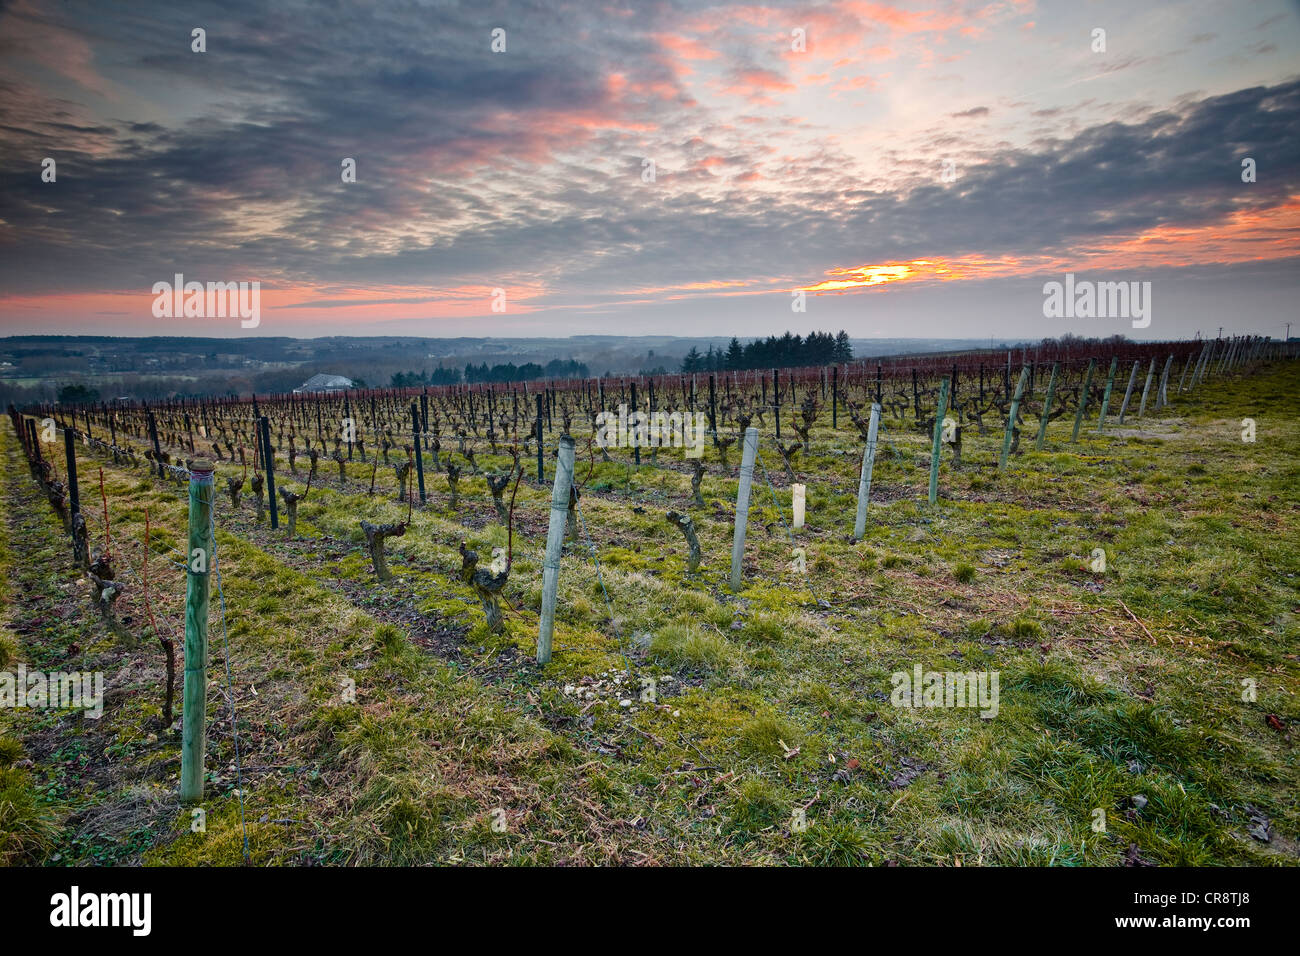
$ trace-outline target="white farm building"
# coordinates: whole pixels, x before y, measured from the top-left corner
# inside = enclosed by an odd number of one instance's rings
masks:
[[[352,380],[340,375],[316,374],[294,390],[295,394],[339,391],[353,388],[354,384]]]

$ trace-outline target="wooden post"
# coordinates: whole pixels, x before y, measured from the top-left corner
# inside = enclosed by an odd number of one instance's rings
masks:
[[[1168,398],[1167,391],[1169,376],[1175,356],[1171,353],[1168,358],[1163,371],[1157,393],[1156,406],[1157,409],[1163,407],[1168,404]]]
[[[537,479],[540,485],[544,480],[543,442],[543,396],[539,393],[536,397],[537,414],[536,423],[537,455]]]
[[[66,425],[63,431],[65,442],[67,489],[69,505],[69,517],[72,518],[79,513],[80,509],[75,447],[75,433],[72,425]]]
[[[1095,368],[1095,359],[1090,359],[1080,393],[1079,403],[1073,428],[1071,443],[1076,443],[1085,413],[1092,378]]]
[[[84,568],[89,567],[88,545],[85,532],[84,521],[79,521],[80,506],[75,447],[75,430],[72,424],[65,424],[63,432],[65,441],[69,528],[71,532],[73,557],[79,567]],[[75,411],[72,420],[75,422]]]
[[[930,471],[928,497],[930,505],[936,504],[937,500],[938,478],[943,422],[947,409],[947,404],[949,381],[945,376],[940,380],[938,400],[932,445],[932,457]]]
[[[1140,360],[1134,363],[1122,403],[1120,412],[1118,418],[1118,425],[1123,425],[1141,364]]]
[[[717,427],[716,408],[715,385],[715,376],[710,373],[709,380],[709,393],[710,411],[709,415],[710,427],[713,434],[715,446],[717,443]]]
[[[635,465],[639,467],[641,463],[641,453],[636,423],[639,412],[637,397],[637,382],[633,380],[630,384],[630,392],[631,410],[629,422]],[[710,376],[710,384],[712,387],[712,376]]]
[[[1143,418],[1150,390],[1154,379],[1156,364],[1156,360],[1153,356],[1151,360],[1148,373],[1140,401],[1140,405],[1138,415],[1139,421]]]
[[[149,433],[152,441],[155,458],[155,467],[159,478],[165,478],[165,470],[162,461],[162,456],[155,417],[152,411],[148,411],[148,423]]]
[[[775,437],[778,444],[781,438],[780,429],[780,400],[778,371],[773,368],[773,398],[772,405],[775,421]]]
[[[213,555],[211,512],[214,483],[212,463],[204,458],[192,462],[189,491],[189,542],[187,558],[187,584],[184,659],[182,740],[180,798],[185,804],[201,801],[204,791],[205,720],[206,712],[206,677],[208,658],[209,577]]]
[[[1193,363],[1192,355],[1189,352],[1182,375],[1180,377],[1180,381],[1178,389],[1179,395],[1183,392],[1187,377]]]
[[[34,463],[38,463],[43,460],[43,455],[36,427],[36,422],[34,418],[29,418],[26,420],[28,428],[28,443],[32,453]]]
[[[537,662],[544,665],[551,660],[554,619],[561,554],[568,516],[569,499],[574,469],[575,447],[574,439],[567,434],[560,437],[558,463],[553,489],[543,573],[543,591],[537,650]]]
[[[1203,349],[1199,359],[1198,364],[1192,376],[1191,387],[1195,387],[1203,381],[1214,349],[1214,342],[1207,342]]]
[[[872,475],[876,451],[878,430],[881,408],[879,404],[873,403],[870,416],[866,446],[864,450],[859,483],[857,509],[855,520],[854,539],[859,540],[864,536]]]
[[[412,399],[411,406],[415,459],[419,494],[422,505],[426,503],[426,492],[422,459],[423,455],[423,445],[421,439],[420,419],[419,410],[416,402]]]
[[[746,429],[743,441],[743,453],[739,479],[735,525],[733,539],[730,585],[732,592],[738,592],[741,587],[742,570],[750,493],[758,444],[759,433],[756,427],[751,426]]]
[[[1099,433],[1103,430],[1105,420],[1107,415],[1115,377],[1118,366],[1118,356],[1113,356],[1104,393],[1102,406],[1100,411],[1097,429]]]
[[[274,456],[271,443],[269,421],[268,417],[264,416],[260,420],[260,438],[262,443],[263,463],[269,501],[270,521],[270,526],[272,530],[278,529],[278,509],[274,477]]]
[[[837,428],[838,392],[838,365],[832,366],[832,388],[831,392],[832,400],[832,424],[833,430]]]
[[[1038,433],[1035,444],[1035,450],[1041,450],[1045,440],[1045,434],[1051,411],[1059,363],[1054,361],[1050,375],[1049,382],[1044,402]]]
[[[1004,435],[1004,440],[999,461],[999,469],[1005,468],[1010,451],[1017,417],[1028,374],[1028,368],[1023,366],[1010,407],[1010,411]]]

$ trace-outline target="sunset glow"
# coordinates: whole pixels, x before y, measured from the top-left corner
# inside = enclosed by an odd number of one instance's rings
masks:
[[[7,332],[122,330],[165,333],[149,313],[150,285],[173,274],[262,284],[265,320],[251,335],[392,332],[471,335],[500,327],[555,335],[651,323],[675,331],[759,332],[784,329],[796,291],[818,303],[826,325],[867,332],[862,301],[895,303],[870,315],[871,334],[944,326],[938,297],[964,287],[986,306],[963,309],[963,321],[1041,332],[1033,280],[1072,270],[1145,273],[1182,302],[1162,319],[1191,335],[1225,309],[1198,286],[1212,276],[1216,296],[1267,287],[1268,310],[1247,320],[1277,324],[1300,257],[1300,83],[1292,77],[1300,30],[1294,7],[1268,0],[1242,16],[1221,11],[1173,22],[1154,9],[1104,1],[1086,9],[1029,0],[943,7],[834,0],[810,5],[696,2],[683,9],[556,4],[545,16],[516,15],[498,53],[478,17],[451,8],[416,17],[303,10],[323,47],[301,50],[281,24],[232,20],[211,33],[259,37],[257,44],[215,42],[200,56],[169,39],[192,29],[183,8],[115,16],[91,6],[6,5],[0,31],[11,43],[0,77],[14,94],[3,99],[0,325]],[[1107,23],[1109,50],[1091,49],[1094,20]],[[57,163],[57,179],[43,181],[43,158]],[[345,158],[355,163],[355,182],[340,178]],[[506,312],[493,311],[496,289],[505,290]]]

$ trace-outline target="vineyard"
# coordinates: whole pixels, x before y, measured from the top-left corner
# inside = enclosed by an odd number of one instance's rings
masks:
[[[890,358],[814,368],[164,402],[13,408],[0,438],[0,584],[5,610],[0,669],[103,672],[103,717],[53,710],[0,710],[0,862],[195,864],[731,864],[1164,865],[1297,863],[1300,779],[1291,738],[1297,723],[1300,428],[1291,411],[1300,389],[1295,347],[1245,336],[1227,340]],[[992,708],[898,706],[895,676],[929,671],[996,674]],[[679,423],[683,441],[664,442],[654,423]]]

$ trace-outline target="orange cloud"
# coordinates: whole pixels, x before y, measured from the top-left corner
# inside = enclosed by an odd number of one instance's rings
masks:
[[[1163,225],[1131,237],[1108,237],[1058,252],[1021,256],[1011,255],[995,256],[971,255],[827,269],[827,279],[798,288],[816,294],[837,293],[898,283],[1009,278],[1087,269],[1118,270],[1176,268],[1284,260],[1300,256],[1300,196],[1293,196],[1285,203],[1267,210],[1242,210],[1217,223],[1198,226]]]
[[[263,283],[259,292],[260,320],[259,331],[266,333],[280,323],[295,326],[304,323],[341,326],[359,326],[375,322],[424,319],[481,318],[526,314],[537,310],[528,302],[546,293],[545,286],[529,282],[504,282],[502,286],[467,285],[438,289],[425,287],[391,286],[368,288],[341,288],[310,285],[278,286]],[[102,321],[105,326],[119,328],[134,321],[158,326],[157,334],[173,334],[179,320],[154,318],[151,310],[156,296],[148,289],[128,291],[102,291],[20,296],[0,296],[0,316],[6,319],[48,317],[51,324],[72,320]],[[223,335],[239,329],[239,318],[214,317],[186,320],[187,332],[196,332],[196,327],[209,326],[212,334]],[[494,295],[499,287],[505,291],[505,313],[493,312]],[[212,276],[187,275],[186,280],[204,281]],[[158,279],[171,281],[170,275]]]

